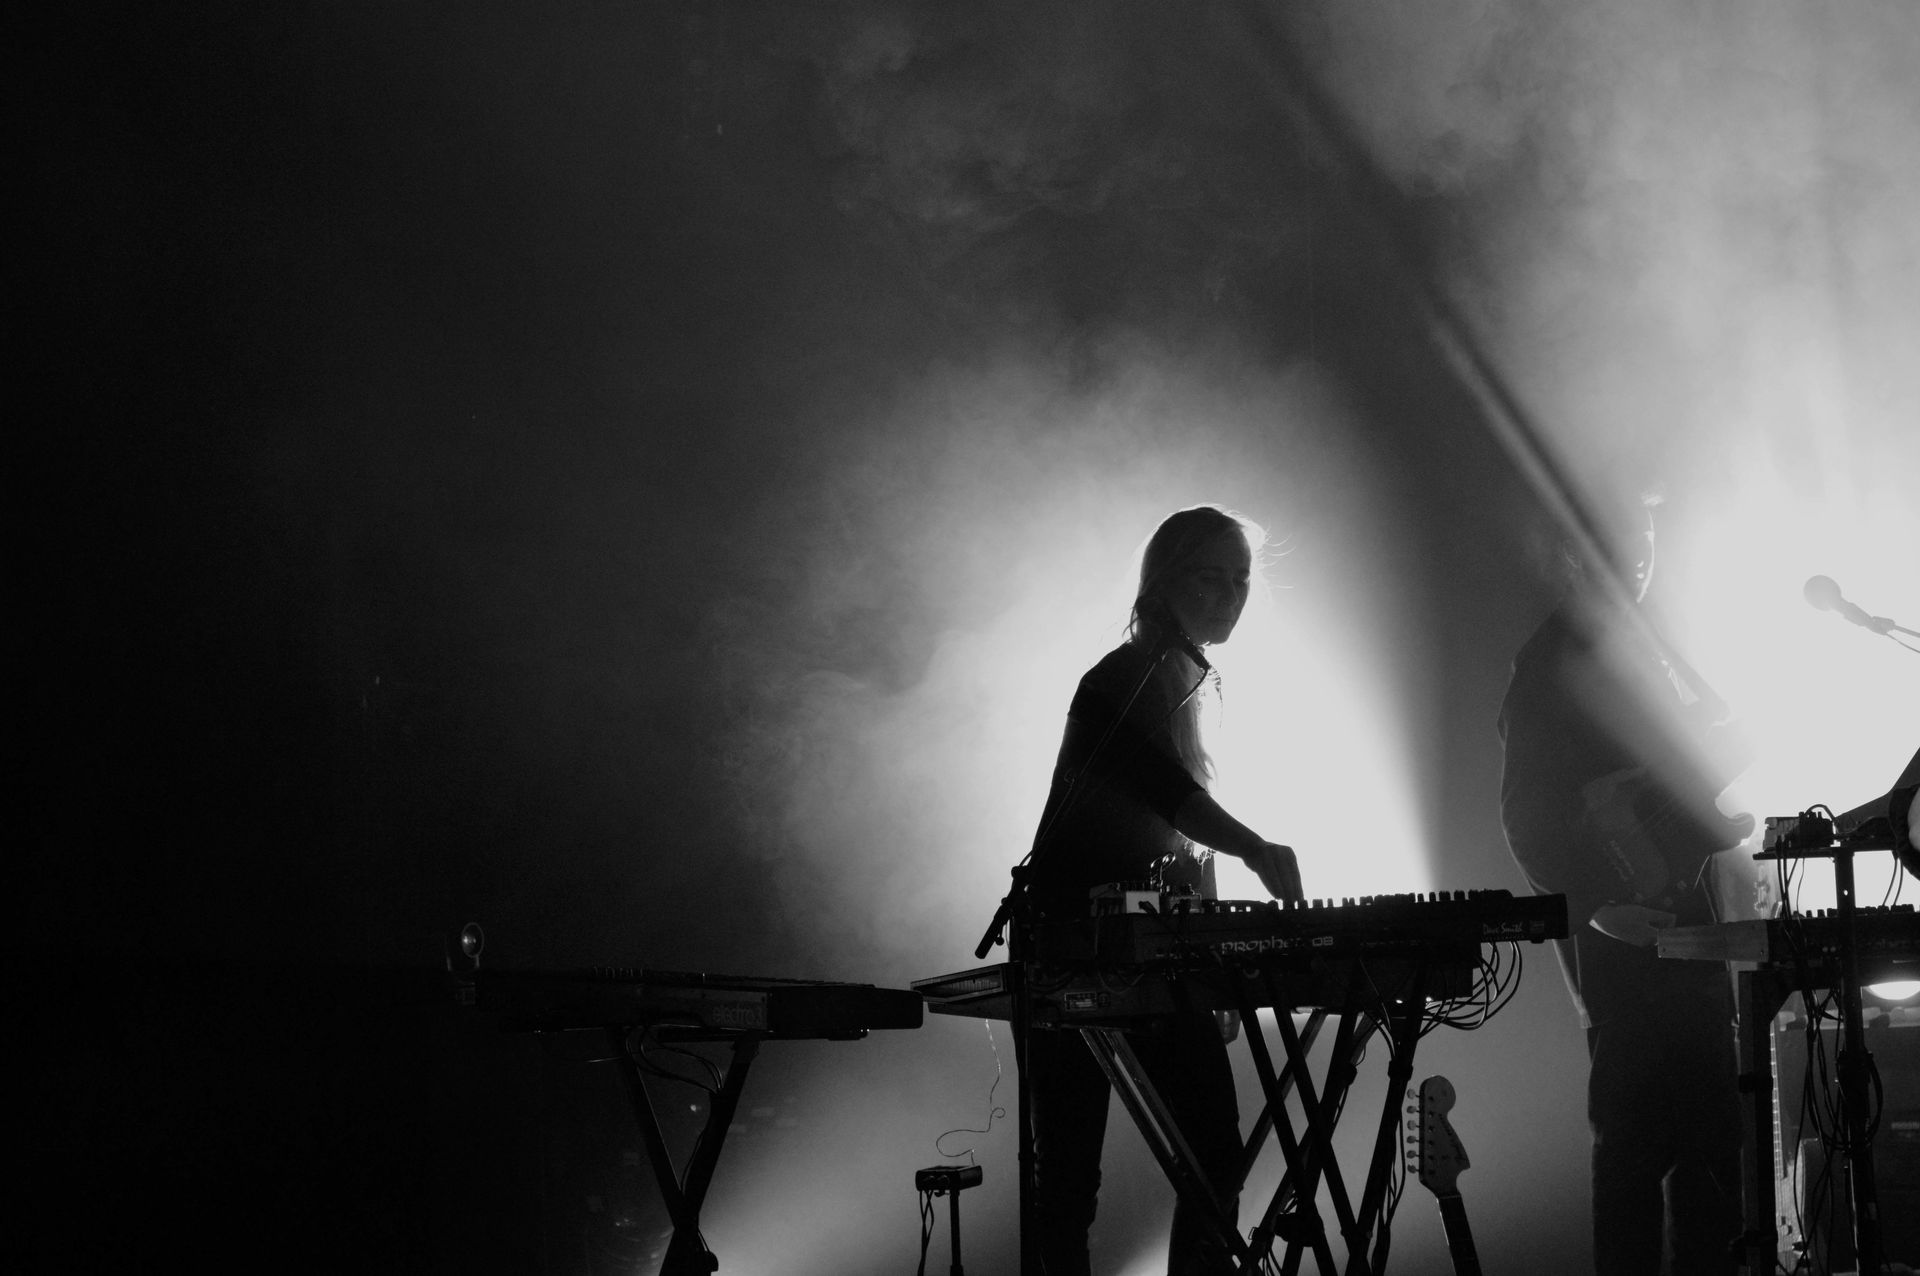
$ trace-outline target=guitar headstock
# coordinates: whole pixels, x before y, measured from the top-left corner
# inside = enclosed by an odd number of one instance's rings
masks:
[[[1443,1076],[1435,1075],[1421,1082],[1416,1096],[1410,1094],[1407,1110],[1415,1128],[1407,1135],[1408,1150],[1421,1184],[1437,1196],[1456,1195],[1459,1173],[1470,1167],[1470,1161],[1460,1140],[1445,1116],[1454,1107],[1456,1096],[1451,1083]]]

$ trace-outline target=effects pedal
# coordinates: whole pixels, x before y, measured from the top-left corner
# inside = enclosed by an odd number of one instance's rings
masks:
[[[940,1165],[917,1170],[915,1176],[915,1190],[922,1192],[956,1192],[982,1184],[983,1178],[982,1166],[974,1165]]]

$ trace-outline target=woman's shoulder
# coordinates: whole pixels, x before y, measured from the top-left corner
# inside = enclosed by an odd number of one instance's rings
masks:
[[[1075,695],[1075,712],[1079,717],[1092,718],[1118,713],[1122,705],[1131,706],[1131,713],[1159,720],[1170,710],[1181,689],[1170,685],[1165,671],[1156,676],[1156,653],[1149,645],[1126,642],[1109,652],[1082,676]]]
[[[1148,651],[1139,644],[1127,640],[1107,653],[1082,676],[1081,685],[1106,688],[1121,684],[1130,685],[1138,680],[1150,664]]]

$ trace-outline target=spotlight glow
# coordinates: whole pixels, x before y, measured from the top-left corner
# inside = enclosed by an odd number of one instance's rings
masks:
[[[1381,603],[1302,589],[1281,594],[1250,607],[1241,632],[1218,657],[1229,698],[1220,734],[1218,791],[1224,804],[1265,835],[1297,847],[1308,897],[1332,898],[1428,890],[1433,886],[1426,836],[1416,815],[1405,693],[1393,676],[1391,658],[1354,638],[1388,628],[1362,614]],[[1239,861],[1223,861],[1219,873],[1222,896],[1259,899],[1265,892]]]
[[[1912,571],[1911,547],[1920,541],[1920,517],[1907,502],[1895,501],[1899,474],[1879,472],[1865,451],[1851,459],[1855,477],[1844,484],[1808,485],[1750,463],[1735,470],[1737,482],[1675,539],[1689,547],[1677,581],[1678,620],[1738,716],[1755,758],[1722,804],[1763,816],[1792,814],[1820,804],[1842,813],[1887,791],[1920,741],[1920,656],[1804,602],[1802,586],[1811,575],[1832,574],[1860,605],[1920,629],[1920,582]],[[1892,856],[1862,854],[1856,861],[1857,892],[1863,904],[1893,896],[1902,881]],[[1832,871],[1816,862],[1803,873],[1798,907],[1826,907],[1834,903]]]

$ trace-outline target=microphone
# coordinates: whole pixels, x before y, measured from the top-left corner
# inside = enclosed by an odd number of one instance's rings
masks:
[[[1894,626],[1890,620],[1870,616],[1866,611],[1843,597],[1840,588],[1832,578],[1822,575],[1816,575],[1808,579],[1803,587],[1803,598],[1817,610],[1832,611],[1851,623],[1881,634],[1887,634]]]
[[[1137,614],[1151,621],[1156,633],[1156,645],[1168,649],[1178,649],[1203,671],[1210,671],[1212,667],[1200,648],[1186,633],[1166,602],[1157,596],[1144,595],[1136,599],[1135,608]]]

